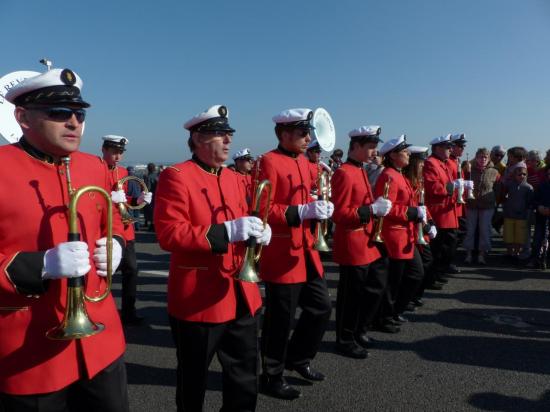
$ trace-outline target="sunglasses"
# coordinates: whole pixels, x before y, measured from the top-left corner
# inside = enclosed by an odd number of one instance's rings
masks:
[[[72,118],[73,115],[75,115],[76,119],[79,123],[83,123],[85,119],[86,115],[86,110],[81,108],[77,109],[73,109],[65,107],[46,107],[42,108],[35,108],[32,110],[37,110],[43,112],[47,116],[49,120],[56,121],[66,121]]]
[[[301,137],[305,137],[310,134],[310,130],[308,129],[299,129],[301,130],[297,130],[297,134]]]

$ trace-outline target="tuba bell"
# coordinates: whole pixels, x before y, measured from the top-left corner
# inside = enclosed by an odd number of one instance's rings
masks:
[[[106,199],[107,207],[107,275],[106,279],[107,283],[104,293],[98,297],[90,297],[85,294],[84,287],[84,277],[72,278],[67,279],[67,298],[64,316],[61,323],[46,333],[47,338],[55,340],[69,340],[85,338],[101,332],[106,327],[102,324],[93,322],[87,314],[85,302],[99,302],[105,299],[110,293],[112,282],[112,257],[113,253],[112,222],[112,203],[110,193],[98,186],[85,186],[75,191],[71,187],[69,168],[70,157],[66,157],[62,159],[65,165],[67,182],[70,200],[68,210],[69,216],[68,220],[69,228],[68,241],[81,241],[81,236],[78,229],[77,205],[81,196],[88,192],[97,192]]]

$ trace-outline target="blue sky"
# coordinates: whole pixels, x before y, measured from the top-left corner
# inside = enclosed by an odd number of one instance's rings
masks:
[[[84,79],[83,96],[93,105],[88,114],[82,151],[98,153],[103,134],[121,134],[131,139],[126,162],[176,162],[190,157],[186,144],[188,134],[181,126],[188,118],[214,104],[228,105],[231,124],[237,129],[232,149],[250,147],[255,155],[277,146],[271,117],[282,109],[293,107],[324,107],[332,114],[337,134],[336,147],[347,147],[347,131],[364,124],[381,124],[384,140],[405,133],[413,144],[426,144],[433,137],[450,132],[465,132],[469,140],[468,152],[472,155],[477,147],[501,144],[507,147],[520,144],[537,149],[550,149],[550,3],[546,0],[476,0],[296,1],[289,0],[177,1],[79,1],[0,0],[3,39],[0,60],[0,76],[16,70],[43,70],[38,61],[42,56],[52,59],[55,67],[70,67]]]

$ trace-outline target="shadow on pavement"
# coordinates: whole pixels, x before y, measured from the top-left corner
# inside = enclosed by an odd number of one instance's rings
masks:
[[[539,400],[532,400],[519,397],[504,395],[492,392],[478,393],[471,395],[468,401],[469,404],[481,410],[492,411],[497,411],[508,412],[517,411],[546,412],[550,410],[550,391],[546,391]]]

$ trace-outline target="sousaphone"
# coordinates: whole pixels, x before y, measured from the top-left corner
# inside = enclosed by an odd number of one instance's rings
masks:
[[[336,136],[334,124],[330,115],[324,108],[318,108],[313,111],[312,124],[315,128],[312,132],[312,137],[317,140],[319,145],[322,150],[328,152],[332,151],[335,145]],[[331,252],[325,237],[328,231],[328,220],[316,222],[316,237],[314,249],[323,252]],[[330,178],[329,174],[323,171],[319,164],[317,186],[318,196],[318,200],[329,201],[330,183]]]

